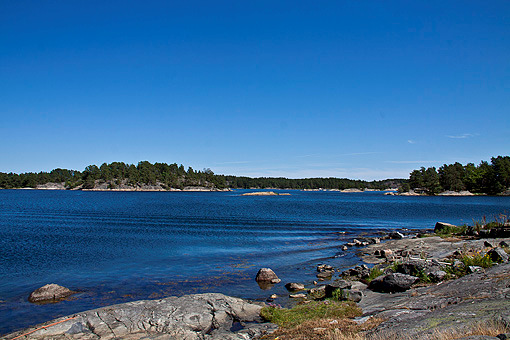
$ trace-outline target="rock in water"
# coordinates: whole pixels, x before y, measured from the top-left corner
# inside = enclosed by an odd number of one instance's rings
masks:
[[[273,284],[281,282],[281,281],[277,276],[272,269],[268,268],[261,268],[258,272],[256,276],[256,281],[258,282],[271,283]]]
[[[298,283],[287,283],[285,286],[286,289],[290,291],[295,291],[304,290],[305,288],[306,287],[302,284]]]
[[[41,303],[45,303],[57,302],[66,297],[76,293],[76,292],[69,290],[69,289],[53,283],[52,284],[48,284],[44,286],[37,289],[30,294],[28,301],[34,303],[40,302]]]
[[[384,275],[378,277],[371,281],[367,288],[377,292],[389,293],[398,292],[402,292],[408,290],[411,286],[413,284],[419,280],[419,278],[414,276],[398,273],[394,273],[390,274]]]
[[[397,231],[390,233],[389,236],[391,239],[403,239],[404,237],[405,236],[401,233]]]

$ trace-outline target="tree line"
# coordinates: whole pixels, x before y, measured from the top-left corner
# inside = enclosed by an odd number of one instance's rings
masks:
[[[43,172],[35,173],[31,172],[18,174],[0,172],[0,188],[6,189],[15,188],[32,188],[49,183],[64,183],[66,189],[80,188],[85,189],[92,189],[99,183],[108,183],[109,188],[125,185],[133,187],[145,185],[158,185],[165,189],[175,188],[181,189],[187,186],[198,186],[219,189],[227,188],[256,189],[268,188],[283,189],[336,189],[340,190],[351,188],[380,190],[399,187],[399,191],[409,191],[410,189],[430,195],[434,195],[446,190],[457,191],[467,190],[474,193],[498,194],[510,188],[510,156],[498,156],[492,158],[490,163],[483,161],[476,167],[472,162],[464,165],[457,162],[453,164],[445,164],[438,169],[431,167],[427,168],[423,167],[410,173],[409,179],[391,179],[375,181],[354,180],[345,178],[318,178],[290,179],[282,177],[264,177],[254,178],[241,176],[219,175],[213,173],[211,169],[195,170],[189,166],[187,170],[182,164],[151,163],[147,161],[140,162],[136,165],[120,162],[104,163],[100,166],[94,165],[89,165],[82,171],[57,168],[49,172]]]
[[[141,161],[137,165],[120,162],[104,163],[100,166],[94,165],[87,166],[83,172],[58,168],[48,172],[35,173],[31,172],[19,174],[0,172],[0,188],[8,189],[13,188],[32,188],[49,183],[63,183],[67,189],[79,188],[86,189],[94,188],[98,183],[108,183],[108,188],[114,188],[120,185],[136,186],[143,185],[159,185],[166,189],[174,188],[181,189],[187,186],[200,186],[219,189],[227,188],[258,189],[266,188],[289,189],[345,189],[349,188],[368,189],[384,189],[401,185],[406,180],[400,179],[393,179],[374,181],[353,180],[344,178],[316,178],[296,179],[264,177],[254,178],[239,176],[215,175],[211,169],[195,170],[190,167],[186,170],[183,165],[160,163],[151,164],[147,161]]]
[[[422,167],[418,170],[413,170],[410,174],[408,182],[401,185],[400,191],[409,191],[410,189],[430,195],[434,195],[443,191],[462,191],[466,190],[475,193],[483,193],[493,195],[501,193],[510,188],[510,156],[499,156],[491,158],[490,164],[486,161],[482,161],[479,165],[475,166],[473,162],[463,165],[457,162],[453,164],[445,164],[437,169],[433,167],[426,168]]]

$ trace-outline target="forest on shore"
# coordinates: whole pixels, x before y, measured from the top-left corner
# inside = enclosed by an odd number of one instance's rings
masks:
[[[494,195],[502,193],[510,189],[510,156],[498,156],[491,158],[491,162],[483,161],[477,166],[473,163],[463,165],[457,162],[453,164],[445,164],[437,169],[435,167],[423,168],[410,172],[409,180],[401,185],[399,191],[404,192],[411,190],[429,195],[434,195],[444,191],[467,191],[474,193]]]
[[[0,172],[0,188],[8,189],[17,188],[33,188],[50,183],[64,183],[65,189],[94,189],[98,183],[108,183],[108,189],[115,189],[121,186],[129,186],[134,187],[144,185],[159,186],[165,189],[182,189],[188,187],[203,187],[213,189],[220,189],[229,188],[236,189],[265,188],[288,189],[347,189],[351,188],[384,190],[390,187],[396,188],[403,183],[405,179],[392,179],[377,181],[354,180],[343,178],[317,178],[295,179],[266,177],[254,178],[239,176],[217,175],[211,169],[195,170],[190,167],[186,170],[183,165],[160,163],[151,163],[147,161],[141,161],[137,165],[120,162],[105,163],[100,166],[94,165],[87,166],[83,172],[59,168],[48,172],[34,173],[30,172],[20,174]]]
[[[186,170],[182,164],[151,163],[147,161],[140,162],[136,165],[120,162],[104,163],[100,166],[90,165],[82,171],[57,168],[49,172],[6,173],[0,172],[0,189],[25,188],[36,188],[49,183],[61,183],[65,189],[93,189],[103,183],[107,189],[148,186],[158,186],[164,190],[181,189],[188,187],[200,187],[219,190],[227,188],[238,189],[261,189],[265,188],[286,189],[331,189],[340,190],[352,188],[382,190],[389,188],[399,188],[399,192],[413,191],[429,195],[434,195],[444,191],[468,191],[475,193],[495,195],[506,191],[510,188],[510,156],[491,157],[491,162],[483,161],[478,165],[471,163],[464,165],[457,162],[453,164],[445,164],[438,169],[432,167],[415,170],[410,173],[409,179],[392,179],[368,181],[343,178],[315,178],[291,179],[280,177],[262,177],[256,178],[214,174],[211,169],[195,170],[190,167]]]

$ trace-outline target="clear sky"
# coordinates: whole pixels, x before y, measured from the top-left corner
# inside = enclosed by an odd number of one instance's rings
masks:
[[[188,1],[20,1],[0,0],[0,172],[46,171],[58,167],[81,170],[90,164],[117,161],[135,164],[139,161],[178,163],[198,169],[209,167],[216,173],[255,176],[318,177],[330,176],[366,179],[405,177],[414,169],[458,161],[478,163],[493,156],[510,154],[510,1]]]

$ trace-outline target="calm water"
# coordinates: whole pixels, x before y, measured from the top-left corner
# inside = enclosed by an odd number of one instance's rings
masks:
[[[274,292],[285,293],[282,283],[268,292],[261,290],[253,279],[259,267],[271,266],[284,282],[296,280],[307,283],[313,281],[316,264],[324,261],[346,269],[359,261],[353,254],[340,251],[338,246],[362,233],[401,228],[432,228],[437,220],[453,223],[469,223],[473,220],[510,211],[510,197],[405,197],[385,196],[381,193],[352,193],[288,191],[293,195],[260,197],[240,196],[243,191],[215,193],[131,192],[86,192],[19,190],[0,190],[0,334],[63,315],[110,304],[142,299],[201,292],[219,292],[241,297],[262,300]],[[47,305],[34,305],[25,301],[31,291],[47,283],[56,283],[81,292],[68,301]]]

